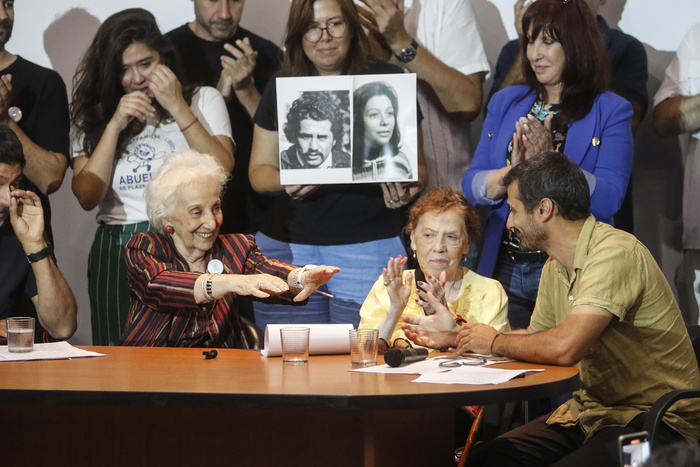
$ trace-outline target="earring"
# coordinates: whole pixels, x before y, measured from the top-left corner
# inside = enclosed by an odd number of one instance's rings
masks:
[[[164,227],[164,231],[169,234],[173,234],[174,233],[174,229],[173,226],[169,225],[167,225]]]
[[[413,259],[416,259],[416,252],[417,251],[413,250],[412,255]]]

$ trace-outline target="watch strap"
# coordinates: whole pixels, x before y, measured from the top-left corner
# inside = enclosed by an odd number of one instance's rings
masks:
[[[413,38],[411,44],[407,47],[403,48],[400,53],[396,56],[399,61],[403,63],[407,63],[411,61],[415,58],[418,46],[418,42]]]
[[[47,242],[47,246],[43,249],[35,253],[29,254],[26,255],[27,259],[30,264],[35,263],[53,254],[53,248],[51,243]]]

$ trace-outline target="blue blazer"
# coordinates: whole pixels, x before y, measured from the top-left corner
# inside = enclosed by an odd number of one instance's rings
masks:
[[[631,128],[632,106],[624,99],[610,92],[603,92],[596,100],[590,112],[582,119],[569,124],[563,153],[585,170],[591,191],[591,213],[600,221],[613,225],[613,216],[620,208],[626,191],[632,167],[634,149]],[[499,249],[508,214],[506,199],[497,200],[490,204],[478,203],[477,196],[484,187],[473,186],[474,176],[480,172],[503,168],[506,164],[506,152],[515,130],[515,123],[522,117],[528,114],[536,99],[538,93],[530,86],[520,85],[506,88],[495,94],[488,105],[488,112],[473,160],[462,181],[462,188],[467,198],[476,205],[493,207],[488,217],[483,247],[477,272],[488,277],[493,276]]]

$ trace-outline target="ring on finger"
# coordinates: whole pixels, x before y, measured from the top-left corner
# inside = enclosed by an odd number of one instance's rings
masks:
[[[257,288],[260,289],[262,288],[262,283],[260,280],[257,284]]]
[[[389,202],[393,203],[397,203],[401,200],[399,199],[393,199]]]
[[[391,199],[386,202],[389,204],[395,204],[393,203],[397,202],[392,199]]]

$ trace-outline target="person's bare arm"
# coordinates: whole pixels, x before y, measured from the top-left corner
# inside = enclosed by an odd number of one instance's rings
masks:
[[[493,353],[525,361],[566,366],[573,365],[582,359],[595,341],[602,333],[613,319],[613,315],[604,309],[588,305],[573,306],[565,321],[560,325],[542,332],[530,332],[526,334],[507,333],[496,336],[496,330],[486,325],[467,323],[461,327],[457,343],[459,353],[470,351],[480,353]]]
[[[23,174],[44,194],[51,194],[59,189],[63,181],[68,163],[66,155],[47,150],[38,145],[9,117],[8,110],[11,105],[12,78],[9,74],[0,76],[0,122],[9,126],[18,137],[22,144],[26,161],[26,165],[23,170]]]
[[[59,339],[66,339],[72,336],[77,327],[77,304],[72,291],[55,264],[52,257],[47,257],[32,263],[32,269],[37,285],[37,294],[32,299],[40,324],[53,337]],[[29,191],[13,190],[11,194],[10,217],[13,229],[26,254],[38,253],[48,246],[43,237],[44,225],[43,212],[40,199],[36,194]]]
[[[284,192],[285,188],[280,183],[279,158],[279,147],[278,132],[264,129],[256,124],[254,127],[254,134],[249,167],[249,177],[251,185],[256,192],[266,194],[276,194]]]
[[[469,121],[473,120],[479,113],[481,109],[483,94],[482,86],[485,73],[477,73],[466,75],[448,66],[423,47],[418,47],[415,59],[402,65],[411,72],[416,73],[418,79],[427,82],[434,91],[446,111]],[[361,0],[374,11],[374,15],[369,11],[362,8],[357,8],[363,18],[363,24],[374,35],[380,34],[389,48],[396,55],[411,44],[413,38],[406,32],[403,22],[403,0],[396,5],[390,0]]]
[[[661,102],[654,108],[653,115],[653,127],[655,132],[661,137],[666,137],[678,135],[684,133],[697,131],[700,127],[700,94],[686,97],[682,96],[671,97]]]

